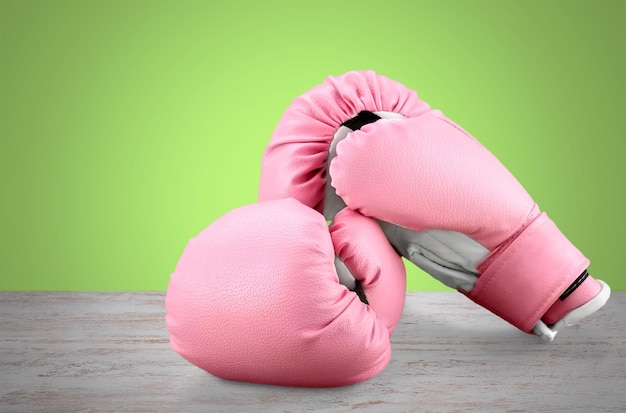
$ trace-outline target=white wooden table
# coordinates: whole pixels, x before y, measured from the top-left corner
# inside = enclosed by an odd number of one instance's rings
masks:
[[[225,381],[214,377],[187,362],[170,349],[164,319],[164,293],[24,293],[0,292],[0,412],[149,412],[321,411],[415,412],[428,411],[593,412],[626,411],[626,292],[614,293],[606,307],[579,326],[560,332],[554,343],[545,344],[535,337],[523,334],[455,292],[427,293],[409,293],[403,319],[393,338],[393,360],[383,372],[368,382],[342,388],[324,389],[287,388]]]

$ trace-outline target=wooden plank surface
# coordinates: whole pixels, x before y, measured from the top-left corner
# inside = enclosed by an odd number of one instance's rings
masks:
[[[606,307],[580,325],[560,332],[554,343],[545,344],[535,337],[523,334],[455,292],[409,293],[402,321],[393,337],[393,359],[384,371],[368,382],[342,388],[326,389],[289,388],[231,382],[216,378],[188,363],[169,348],[163,293],[22,293],[0,292],[0,412],[151,412],[319,411],[414,412],[428,411],[593,412],[626,411],[626,292],[614,293]]]

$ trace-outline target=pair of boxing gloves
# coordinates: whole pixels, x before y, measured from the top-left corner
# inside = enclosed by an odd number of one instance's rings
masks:
[[[452,121],[417,97],[416,93],[397,82],[370,71],[357,71],[329,78],[293,101],[278,123],[263,157],[258,203],[237,208],[216,220],[188,243],[172,275],[166,296],[167,322],[172,348],[188,361],[223,379],[289,386],[326,387],[353,384],[371,378],[386,367],[391,357],[390,337],[401,316],[407,284],[402,255],[434,277],[525,332],[551,341],[558,330],[598,310],[609,299],[610,287],[587,274],[588,260],[560,231],[512,175],[485,147]]]

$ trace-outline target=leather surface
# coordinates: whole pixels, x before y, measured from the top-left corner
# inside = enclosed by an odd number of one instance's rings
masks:
[[[419,117],[400,120],[380,120],[352,133],[337,145],[337,155],[330,164],[331,184],[349,207],[369,216],[418,231],[433,229],[453,230],[466,234],[491,250],[513,235],[527,220],[534,218],[530,214],[535,204],[518,182],[494,156],[468,134],[448,120],[438,111],[431,111]]]
[[[370,307],[376,311],[377,318],[386,325],[391,335],[402,314],[406,293],[406,276],[404,264],[401,258],[388,242],[382,230],[375,221],[347,208],[337,214],[330,228],[330,232],[336,254],[343,261],[350,271],[360,283],[363,288]]]
[[[355,116],[361,111],[386,111],[398,113],[408,117],[416,116],[428,110],[428,104],[418,98],[416,92],[395,81],[371,71],[354,71],[336,77],[330,76],[321,84],[294,99],[279,121],[264,152],[259,191],[259,200],[266,200],[293,197],[321,212],[323,211],[324,193],[326,178],[326,169],[329,147],[334,135],[343,122]]]
[[[166,318],[172,348],[190,362],[223,379],[292,386],[325,387],[353,384],[371,378],[387,365],[391,357],[390,334],[400,317],[405,291],[405,275],[401,260],[384,240],[382,233],[372,221],[351,211],[337,217],[331,234],[323,216],[293,199],[282,199],[240,207],[222,216],[189,241],[171,277],[166,297]],[[335,249],[346,262],[369,298],[370,305],[363,304],[355,293],[340,284],[334,267]]]

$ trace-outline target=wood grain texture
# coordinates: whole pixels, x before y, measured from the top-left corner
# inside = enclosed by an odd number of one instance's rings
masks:
[[[547,345],[534,336],[525,335],[455,292],[409,293],[403,318],[393,337],[393,360],[383,372],[368,382],[342,388],[326,389],[289,388],[231,382],[216,378],[188,363],[169,348],[163,293],[16,293],[0,292],[0,412],[225,412],[246,411],[297,412],[301,411],[428,412],[500,411],[517,412],[593,412],[626,411],[626,292],[615,293],[605,308],[580,325],[560,332],[555,342]]]

